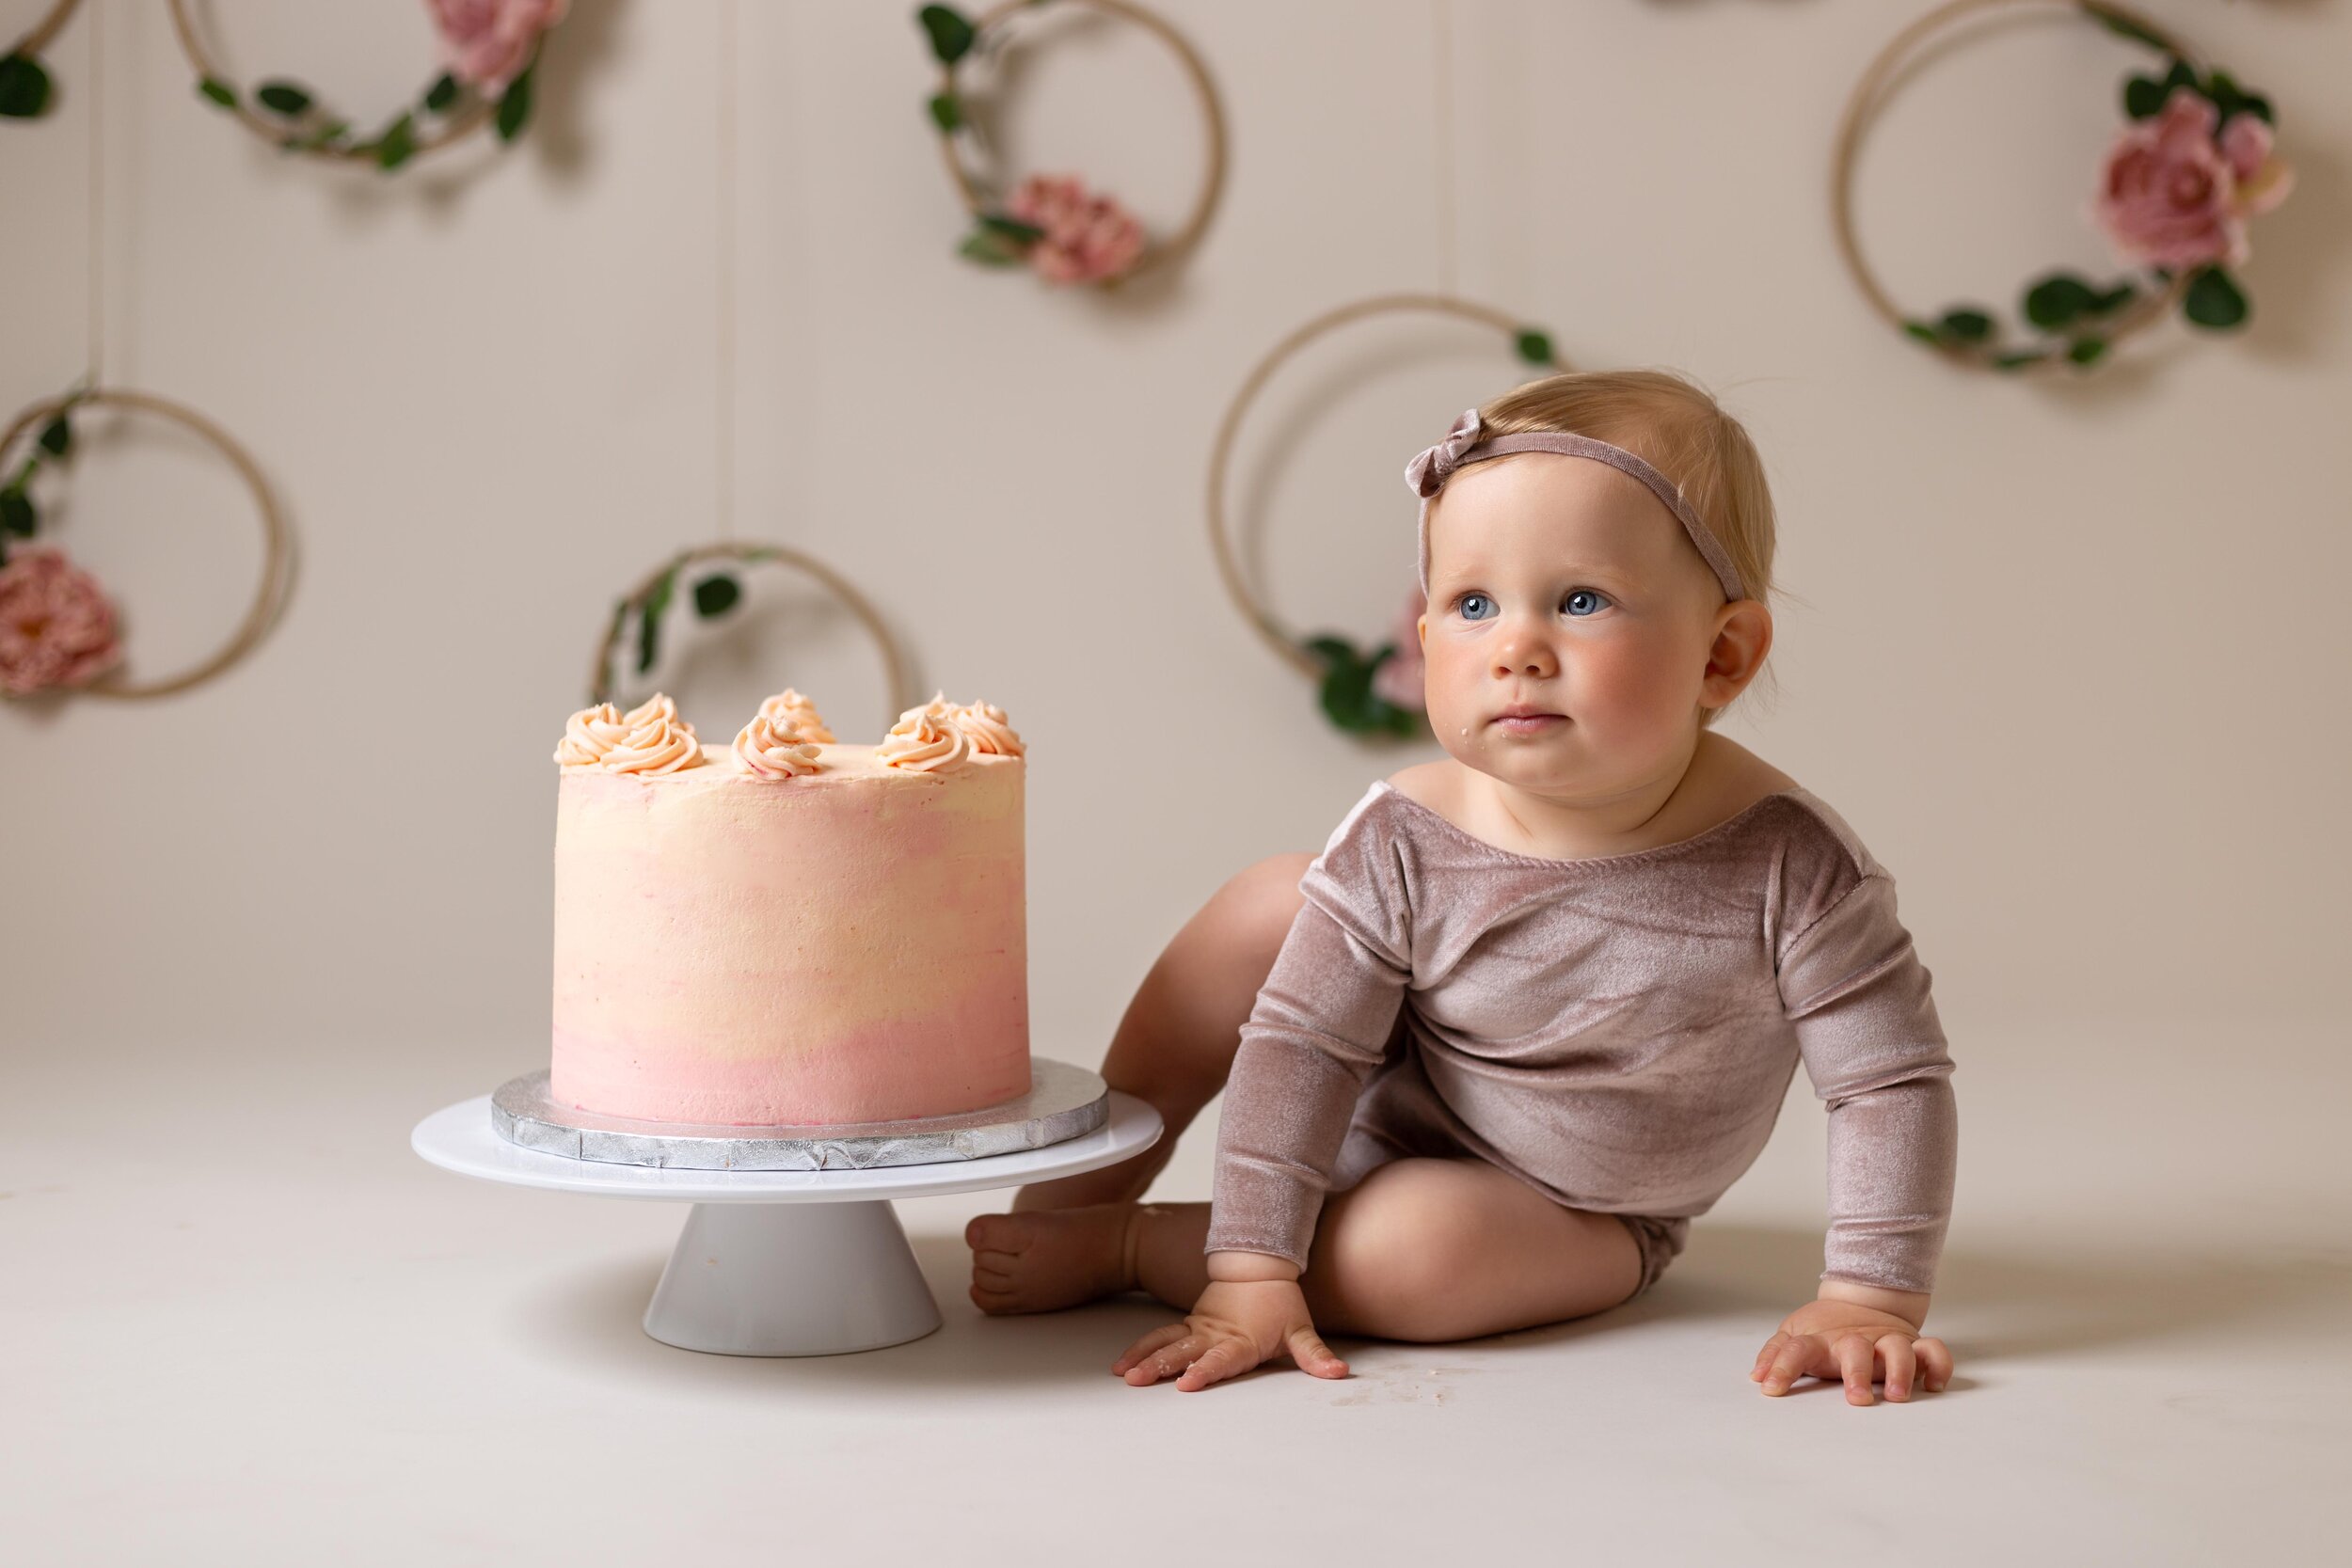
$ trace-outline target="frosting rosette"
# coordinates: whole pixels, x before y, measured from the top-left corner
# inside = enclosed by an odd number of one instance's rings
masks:
[[[798,731],[801,742],[836,744],[836,737],[809,698],[789,687],[782,691],[764,700],[758,709],[759,717],[773,722],[788,723]]]
[[[944,714],[934,714],[926,707],[911,708],[902,713],[874,754],[882,766],[915,771],[936,771],[961,767],[967,762],[973,746],[963,727]]]
[[[702,752],[693,727],[679,717],[674,702],[665,695],[658,694],[624,714],[608,702],[575,713],[567,721],[564,736],[553,757],[561,766],[626,773],[669,773],[698,765]]]
[[[754,718],[738,735],[732,747],[739,769],[747,775],[768,779],[795,778],[820,770],[817,746],[787,720],[772,719],[764,713]]]
[[[952,705],[947,712],[950,720],[967,735],[974,753],[1024,757],[1026,749],[1020,736],[1010,727],[1005,709],[984,701],[976,701],[968,704]]]

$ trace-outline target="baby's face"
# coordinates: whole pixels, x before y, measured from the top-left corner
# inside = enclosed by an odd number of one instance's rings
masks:
[[[1640,483],[1599,462],[1549,453],[1524,453],[1470,466],[1450,479],[1431,511],[1430,597],[1421,628],[1426,665],[1426,702],[1434,734],[1450,753],[1470,767],[1533,792],[1565,799],[1606,797],[1686,765],[1698,730],[1698,710],[1724,594],[1675,517]]]

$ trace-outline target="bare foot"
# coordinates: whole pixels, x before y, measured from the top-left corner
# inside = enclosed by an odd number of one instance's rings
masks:
[[[985,1314],[999,1315],[1058,1310],[1138,1287],[1132,1249],[1132,1221],[1138,1207],[1131,1201],[1069,1209],[977,1216],[968,1226],[964,1237],[974,1252],[973,1301]]]

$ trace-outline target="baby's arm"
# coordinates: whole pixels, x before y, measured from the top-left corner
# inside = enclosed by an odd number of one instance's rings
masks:
[[[1915,1375],[1932,1391],[1949,1382],[1951,1358],[1941,1340],[1919,1337],[1949,1215],[1956,1161],[1957,1123],[1946,1042],[1929,990],[1930,977],[1897,916],[1894,884],[1882,871],[1864,876],[1790,941],[1779,962],[1781,990],[1809,1077],[1829,1111],[1829,1230],[1818,1299],[1791,1314],[1760,1354],[1751,1373],[1768,1394],[1782,1394],[1798,1376],[1843,1377],[1850,1403],[1869,1404],[1872,1375],[1883,1371],[1889,1400],[1908,1399]]]
[[[1136,1385],[1177,1374],[1179,1387],[1193,1391],[1285,1353],[1316,1376],[1344,1376],[1346,1368],[1317,1338],[1297,1279],[1305,1265],[1326,1194],[1363,1083],[1387,1054],[1410,969],[1401,874],[1350,817],[1301,881],[1306,898],[1243,1032],[1221,1115],[1206,1263],[1212,1283],[1183,1325],[1170,1324],[1135,1342],[1114,1368]]]

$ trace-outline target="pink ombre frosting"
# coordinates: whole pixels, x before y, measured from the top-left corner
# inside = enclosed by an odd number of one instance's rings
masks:
[[[555,863],[552,1093],[568,1104],[628,1118],[739,1125],[861,1122],[951,1114],[998,1103],[1028,1090],[1023,758],[973,752],[951,724],[944,729],[966,753],[959,767],[925,770],[888,764],[875,746],[819,745],[820,768],[772,788],[731,767],[689,767],[660,774],[568,766],[560,774]]]

